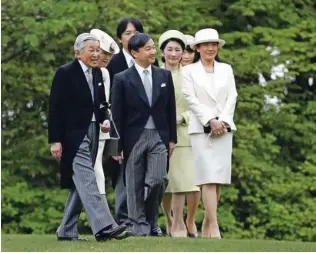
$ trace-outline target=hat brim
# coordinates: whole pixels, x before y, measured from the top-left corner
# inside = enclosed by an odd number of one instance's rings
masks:
[[[184,35],[184,34],[179,31],[175,30],[170,30],[162,34],[159,38],[159,40],[158,45],[161,50],[162,45],[167,41],[171,39],[175,39],[183,43],[184,47],[186,47],[187,43],[186,39]]]
[[[118,54],[120,51],[120,49],[117,43],[114,41],[112,45],[114,49],[114,51],[110,52],[111,51],[107,50],[100,46],[101,49],[108,53],[114,54]]]
[[[206,40],[202,40],[196,41],[189,46],[194,50],[196,50],[197,45],[202,43],[213,42],[217,42],[219,43],[219,47],[223,47],[225,44],[226,43],[225,40],[219,39],[204,39]]]
[[[103,31],[99,29],[93,29],[89,32],[94,35],[98,38],[100,42],[100,48],[104,51],[111,54],[118,54],[120,51],[120,49],[118,45],[112,37]],[[100,39],[104,38],[106,42],[106,45],[104,45],[102,41]],[[110,51],[110,48],[114,49]]]

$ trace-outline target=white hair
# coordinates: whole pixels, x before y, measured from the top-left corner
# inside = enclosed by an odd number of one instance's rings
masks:
[[[74,50],[78,50],[79,51],[83,50],[85,46],[85,42],[89,40],[95,41],[99,41],[99,39],[94,35],[90,33],[83,33],[79,35],[78,35],[75,41],[74,46]]]

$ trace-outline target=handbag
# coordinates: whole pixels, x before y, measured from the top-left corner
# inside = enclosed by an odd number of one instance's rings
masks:
[[[110,121],[111,129],[113,129],[115,130],[114,134],[117,136],[111,136],[110,134],[110,139],[106,139],[103,154],[103,156],[118,156],[120,155],[118,151],[118,147],[120,138],[120,136],[117,130],[115,123],[112,118],[113,117],[110,117]]]
[[[203,125],[204,131],[204,133],[209,134],[211,133],[211,126],[210,125],[206,127],[204,126]],[[230,125],[226,126],[227,132],[231,132],[232,131],[230,126],[228,126]],[[220,118],[217,117],[214,119],[218,120]]]

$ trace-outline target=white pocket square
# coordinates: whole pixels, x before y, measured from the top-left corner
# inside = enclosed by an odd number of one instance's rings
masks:
[[[102,86],[102,83],[98,83],[98,86]]]
[[[162,83],[161,86],[162,87],[166,87],[166,83]]]

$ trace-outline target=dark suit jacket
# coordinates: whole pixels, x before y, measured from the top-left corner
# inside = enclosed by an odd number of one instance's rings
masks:
[[[121,51],[117,54],[113,55],[113,56],[107,67],[108,71],[109,71],[110,81],[110,89],[112,88],[113,84],[114,75],[128,69],[128,67],[123,51],[123,49],[121,49]],[[156,59],[154,65],[157,66],[158,66],[158,62]],[[111,98],[111,95],[110,96]]]
[[[113,55],[113,56],[107,67],[108,71],[109,71],[110,81],[110,91],[113,91],[112,90],[114,75],[123,72],[123,71],[128,69],[128,66],[122,48],[121,51],[117,54]],[[112,185],[115,186],[116,184],[117,179],[119,175],[120,170],[117,168],[121,166],[116,162],[113,159],[113,162],[111,158],[107,159],[103,166],[104,170],[105,173],[110,175],[112,179]],[[112,99],[112,92],[110,92],[110,96],[109,101],[113,100]],[[158,66],[158,61],[156,60],[154,64],[156,66]]]
[[[120,150],[123,150],[125,162],[127,160],[129,155],[144,129],[145,126],[150,115],[152,116],[156,128],[162,140],[168,149],[169,145],[169,142],[177,143],[176,120],[176,115],[175,96],[173,82],[171,72],[167,70],[152,66],[153,91],[152,100],[152,106],[149,105],[145,90],[141,78],[134,66],[121,73],[115,75],[112,90],[112,115],[121,138],[120,145]]]
[[[95,113],[96,121],[101,123],[108,118],[107,107],[101,70],[99,69],[93,69],[94,101],[93,104],[91,93],[84,73],[78,60],[74,60],[73,62],[62,66],[57,70],[53,79],[51,90],[49,103],[48,126],[48,143],[61,142],[62,146],[62,156],[60,164],[61,182],[62,188],[70,188],[73,186],[72,177],[72,162],[82,141],[88,130],[93,113]],[[96,134],[99,135],[99,127]],[[104,107],[100,109],[101,103]]]

